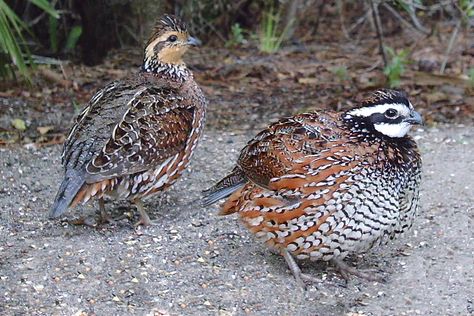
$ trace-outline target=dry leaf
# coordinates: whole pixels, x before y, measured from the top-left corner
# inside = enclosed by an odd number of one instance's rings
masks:
[[[42,135],[44,135],[48,133],[49,131],[53,130],[54,126],[39,126],[41,127],[37,127],[37,131]]]
[[[303,84],[314,84],[314,85],[318,83],[318,79],[316,78],[298,78],[298,83]]]

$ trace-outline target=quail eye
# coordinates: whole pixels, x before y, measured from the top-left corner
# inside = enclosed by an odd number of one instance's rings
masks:
[[[168,37],[168,41],[171,42],[175,42],[177,40],[177,36],[176,35],[172,35]]]
[[[391,118],[392,119],[397,117],[398,115],[398,111],[392,108],[389,109],[384,112],[386,113],[384,113],[387,118]]]

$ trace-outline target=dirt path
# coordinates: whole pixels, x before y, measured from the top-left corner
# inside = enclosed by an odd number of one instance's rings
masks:
[[[235,217],[216,217],[217,207],[202,209],[193,202],[207,186],[230,170],[239,149],[253,133],[245,135],[208,131],[199,147],[189,172],[168,192],[160,198],[152,198],[147,204],[152,219],[157,219],[157,225],[135,231],[128,219],[117,224],[94,228],[49,221],[45,216],[60,180],[60,146],[38,149],[0,149],[0,314],[5,315],[126,315],[157,315],[169,313],[173,315],[367,315],[466,315],[474,314],[474,193],[474,127],[456,126],[415,132],[423,153],[424,171],[422,211],[411,231],[401,238],[362,257],[352,258],[359,268],[375,268],[389,280],[384,284],[352,279],[346,286],[337,273],[322,263],[302,263],[303,270],[321,278],[321,282],[304,293],[297,286],[281,257],[272,254],[243,228]],[[116,215],[124,211],[124,204],[108,204]],[[94,208],[81,208],[67,215],[71,217],[82,212],[93,214]]]

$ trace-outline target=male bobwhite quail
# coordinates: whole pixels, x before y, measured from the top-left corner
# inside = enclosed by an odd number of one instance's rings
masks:
[[[182,57],[189,47],[197,45],[199,41],[189,35],[185,24],[174,16],[164,15],[158,22],[144,50],[144,60],[140,71],[124,79],[110,83],[96,93],[79,116],[70,131],[64,144],[62,155],[62,162],[65,168],[65,175],[50,212],[51,217],[58,217],[70,207],[86,202],[93,198],[98,199],[102,216],[105,216],[103,197],[107,195],[117,198],[127,199],[134,203],[139,211],[141,224],[149,224],[150,220],[142,204],[142,199],[165,189],[175,182],[188,164],[202,131],[203,127],[207,102],[201,90],[194,80],[192,74],[183,62]]]
[[[359,107],[340,113],[327,111],[299,114],[273,124],[261,132],[245,146],[232,173],[208,190],[202,202],[204,207],[230,195],[219,214],[225,215],[238,212],[242,220],[250,231],[284,256],[298,283],[303,284],[303,280],[310,281],[315,279],[302,273],[293,258],[332,261],[336,263],[345,278],[349,272],[370,279],[369,275],[348,266],[341,260],[350,253],[361,253],[404,231],[411,226],[418,209],[419,189],[421,174],[421,159],[415,142],[407,133],[412,125],[423,123],[420,114],[416,112],[404,93],[391,90],[379,90],[361,103]]]

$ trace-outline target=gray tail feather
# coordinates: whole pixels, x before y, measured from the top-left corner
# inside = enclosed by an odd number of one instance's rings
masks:
[[[244,174],[240,168],[236,167],[230,174],[221,180],[212,187],[204,191],[203,192],[204,196],[201,200],[201,206],[205,207],[213,204],[219,200],[227,197],[240,188],[244,184],[248,181]]]
[[[79,171],[73,170],[68,170],[62,183],[56,195],[55,200],[50,210],[49,217],[51,218],[55,218],[63,214],[67,209],[85,182],[84,178],[82,176]]]

